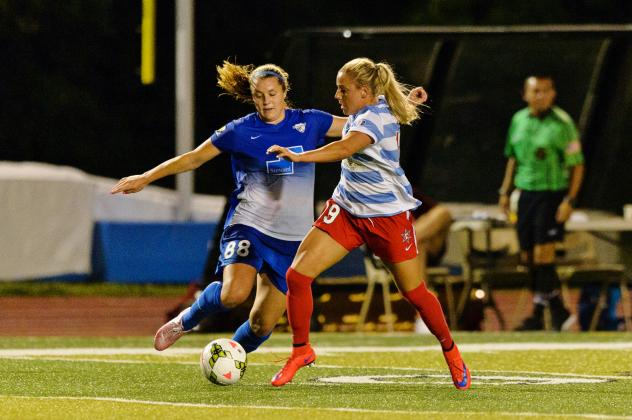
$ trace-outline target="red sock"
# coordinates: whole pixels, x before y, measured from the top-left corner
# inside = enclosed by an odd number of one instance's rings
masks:
[[[443,349],[449,349],[452,345],[452,340],[449,328],[439,301],[426,287],[423,281],[420,286],[410,291],[403,293],[403,296],[416,308],[425,324],[431,332],[439,341]]]
[[[286,278],[288,287],[287,299],[287,311],[288,321],[291,327],[293,344],[307,344],[309,341],[310,321],[313,310],[313,300],[311,288],[312,278],[303,275],[289,267],[286,274]]]

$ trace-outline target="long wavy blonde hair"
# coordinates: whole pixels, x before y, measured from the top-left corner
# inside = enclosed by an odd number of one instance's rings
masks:
[[[254,86],[259,79],[265,77],[276,77],[287,95],[290,89],[288,73],[280,67],[274,64],[266,64],[256,67],[252,64],[246,65],[241,65],[224,60],[221,66],[216,66],[217,74],[217,85],[224,90],[223,94],[227,94],[240,101],[251,104],[253,103],[252,94]]]
[[[400,124],[410,125],[414,121],[420,118],[421,113],[417,106],[407,99],[410,88],[398,81],[392,68],[388,63],[380,62],[376,63],[369,58],[361,57],[352,60],[344,64],[339,71],[348,75],[354,80],[357,85],[368,87],[374,95],[384,95],[391,111]]]

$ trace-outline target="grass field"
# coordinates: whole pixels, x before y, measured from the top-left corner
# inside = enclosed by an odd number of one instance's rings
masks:
[[[249,364],[244,378],[237,385],[222,387],[209,383],[199,374],[198,361],[200,349],[214,336],[199,334],[186,336],[172,348],[162,353],[153,350],[151,337],[125,338],[3,338],[0,342],[0,419],[133,418],[205,418],[209,417],[275,419],[280,417],[320,419],[355,418],[368,419],[389,418],[510,418],[539,416],[553,418],[632,418],[632,333],[563,334],[472,333],[456,335],[462,352],[473,373],[473,388],[465,392],[453,389],[440,351],[432,337],[409,334],[314,334],[312,339],[318,354],[317,367],[301,369],[293,383],[281,388],[273,388],[268,381],[283,363],[279,360],[288,355],[288,334],[276,334],[258,351],[249,355]]]

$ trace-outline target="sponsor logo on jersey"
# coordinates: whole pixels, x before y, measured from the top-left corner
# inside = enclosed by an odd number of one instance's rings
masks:
[[[294,162],[288,161],[284,159],[276,158],[278,159],[270,160],[266,161],[266,168],[268,174],[279,175],[290,175],[294,173]],[[299,153],[303,152],[303,146],[291,146],[287,148],[295,153]]]

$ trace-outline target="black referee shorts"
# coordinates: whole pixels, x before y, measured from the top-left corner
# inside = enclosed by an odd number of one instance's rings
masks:
[[[525,191],[521,191],[518,203],[517,222],[517,232],[521,250],[531,250],[535,245],[561,241],[564,239],[564,225],[556,222],[555,217],[558,208],[564,198],[566,191]]]

